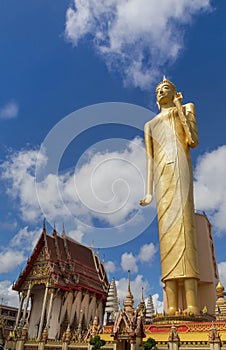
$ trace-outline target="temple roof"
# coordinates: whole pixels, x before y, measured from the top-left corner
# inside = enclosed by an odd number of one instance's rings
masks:
[[[47,233],[45,227],[44,227],[37,243],[30,257],[27,261],[25,268],[20,274],[18,280],[14,283],[13,288],[14,290],[21,291],[25,288],[25,282],[30,280],[34,285],[37,278],[32,272],[36,264],[37,266],[47,266],[49,273],[49,284],[53,287],[59,288],[65,290],[79,290],[84,289],[98,294],[106,300],[109,284],[103,262],[101,262],[98,255],[94,254],[93,249],[85,246],[79,243],[66,235],[64,231],[60,236],[54,228],[52,236]],[[42,260],[40,265],[40,255],[42,254]]]

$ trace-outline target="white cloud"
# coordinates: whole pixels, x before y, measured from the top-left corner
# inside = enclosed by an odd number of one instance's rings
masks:
[[[206,153],[199,158],[195,170],[195,180],[194,185],[195,191],[195,205],[196,209],[205,211],[209,218],[211,222],[214,226],[217,234],[219,235],[223,234],[226,230],[225,212],[226,210],[226,183],[225,179],[226,169],[226,145],[224,145],[211,152]]]
[[[18,307],[19,305],[19,298],[17,292],[13,291],[12,288],[12,284],[10,281],[6,280],[0,282],[0,302],[5,305],[8,305],[14,307]]]
[[[25,261],[29,252],[34,248],[38,238],[40,235],[40,229],[29,230],[27,226],[20,229],[16,235],[11,239],[7,247],[2,247],[0,253],[0,274],[12,272],[16,268],[24,264]]]
[[[2,173],[1,176],[3,180],[7,181],[7,191],[10,196],[14,199],[19,199],[19,210],[21,211],[22,217],[26,222],[34,222],[40,219],[42,214],[39,205],[36,193],[35,182],[35,169],[37,156],[38,152],[34,150],[22,150],[22,151],[11,154],[5,162],[1,166]]]
[[[157,250],[153,243],[148,243],[150,244],[145,244],[141,247],[138,258],[142,262],[150,262],[152,261]]]
[[[116,268],[115,263],[112,261],[106,261],[108,262],[104,263],[106,271],[108,272],[106,273],[111,273],[115,272]]]
[[[12,119],[17,117],[19,110],[18,104],[16,102],[10,101],[12,102],[9,102],[2,107],[0,109],[0,120],[7,120]]]
[[[28,226],[25,227],[20,229],[18,233],[14,236],[10,242],[10,247],[15,248],[20,248],[24,250],[25,251],[29,251],[34,248],[36,243],[37,243],[37,240],[41,233],[40,229],[36,229],[29,231]]]
[[[75,230],[71,230],[66,234],[70,237],[80,243],[82,242],[82,239],[84,235],[84,233],[81,227],[81,226],[78,225],[77,229]]]
[[[136,273],[137,273],[138,269],[138,262],[143,263],[147,262],[151,263],[157,250],[154,244],[152,243],[148,243],[150,244],[145,244],[141,247],[138,255],[136,257],[131,251],[130,253],[126,252],[122,254],[121,259],[121,266],[124,272],[125,271],[131,270],[131,272]]]
[[[9,249],[1,252],[0,253],[0,273],[7,273],[14,270],[17,267],[25,260],[25,255],[24,257],[23,251]]]
[[[112,226],[116,226],[125,222],[133,211],[137,211],[137,205],[143,192],[144,181],[142,176],[145,166],[145,155],[141,139],[136,138],[133,142],[128,142],[128,146],[119,151],[107,151],[94,153],[90,153],[89,158],[76,170],[75,174],[68,172],[59,175],[51,174],[47,174],[43,179],[38,181],[35,176],[35,169],[38,155],[38,151],[34,150],[24,150],[11,154],[8,158],[1,166],[2,172],[1,176],[3,181],[7,181],[7,192],[14,199],[18,200],[18,210],[20,210],[22,218],[25,222],[34,223],[38,221],[42,221],[44,215],[50,223],[57,222],[65,222],[65,226],[71,230],[70,234],[78,240],[82,240],[83,232],[80,226],[76,227],[73,220],[73,228],[70,220],[77,218],[84,219],[85,224],[92,224],[93,218],[101,220]],[[45,155],[39,154],[39,162],[42,167],[47,161]]]
[[[159,295],[158,293],[154,293],[156,294],[152,295],[152,298],[155,311],[157,311],[159,313],[163,313],[163,310],[164,306],[163,301],[159,300]]]
[[[132,272],[137,273],[138,269],[136,261],[137,261],[137,259],[131,252],[129,253],[126,252],[122,254],[121,259],[121,266],[124,272],[130,270]]]
[[[218,264],[218,266],[219,278],[223,286],[226,288],[226,262],[222,262]]]
[[[107,151],[90,154],[90,158],[87,163],[83,164],[75,174],[75,178],[71,180],[66,189],[65,202],[71,195],[71,193],[76,193],[72,189],[76,183],[76,189],[78,198],[75,197],[75,202],[79,199],[82,203],[81,211],[81,215],[90,213],[97,218],[105,221],[111,225],[120,225],[130,213],[137,208],[137,203],[139,203],[140,195],[143,191],[143,176],[145,165],[145,155],[141,139],[136,138],[125,148],[120,151],[110,152]]]
[[[175,61],[183,47],[183,37],[186,26],[191,24],[193,18],[203,12],[210,10],[210,0],[185,0],[181,1],[175,0],[151,0],[112,0],[108,1],[102,0],[75,0],[72,6],[67,10],[66,19],[66,38],[71,41],[76,46],[81,39],[87,38],[92,41],[95,48],[102,56],[110,69],[115,68],[122,72],[125,83],[131,83],[142,88],[150,88],[150,84],[155,81],[160,72],[166,65]]]
[[[130,287],[131,285],[131,291],[133,295],[135,304],[136,307],[138,305],[141,299],[142,291],[142,286],[144,290],[144,295],[146,294],[150,287],[148,281],[144,279],[143,275],[138,274],[134,280],[131,280]],[[116,281],[116,282],[118,297],[122,306],[123,301],[125,300],[128,288],[128,280],[125,278],[121,278],[120,280]]]

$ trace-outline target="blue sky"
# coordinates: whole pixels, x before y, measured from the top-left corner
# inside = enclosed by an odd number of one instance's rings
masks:
[[[226,223],[225,219],[226,205],[226,158],[224,81],[225,77],[226,43],[225,2],[202,0],[193,1],[185,0],[154,1],[142,0],[139,6],[137,1],[103,1],[79,0],[59,2],[52,0],[42,1],[38,0],[28,1],[2,0],[0,4],[0,139],[1,169],[0,212],[0,296],[6,304],[16,304],[17,295],[11,291],[11,285],[23,267],[41,230],[44,215],[50,234],[55,221],[57,229],[61,233],[63,221],[68,234],[84,243],[94,246],[106,263],[110,278],[115,277],[118,282],[119,295],[122,300],[128,269],[131,269],[132,288],[136,298],[140,295],[143,284],[146,296],[151,293],[161,306],[160,268],[156,220],[154,206],[142,210],[138,204],[144,193],[143,181],[145,171],[142,128],[145,121],[157,113],[154,93],[156,84],[161,80],[164,74],[176,84],[178,91],[182,91],[185,102],[195,102],[199,129],[199,147],[192,151],[195,180],[195,208],[205,211],[213,225],[216,253],[222,282],[226,284]]]

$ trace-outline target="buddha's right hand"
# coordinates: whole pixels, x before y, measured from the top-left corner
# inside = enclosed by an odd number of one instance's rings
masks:
[[[140,199],[140,204],[141,206],[145,206],[149,205],[152,201],[153,200],[153,196],[150,194],[146,194],[144,198],[141,200]]]

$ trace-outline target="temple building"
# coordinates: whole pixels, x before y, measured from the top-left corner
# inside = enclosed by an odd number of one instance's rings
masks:
[[[19,292],[20,302],[18,316],[16,322],[16,332],[19,337],[24,325],[27,325],[27,338],[32,339],[41,340],[44,330],[48,339],[61,339],[69,326],[74,333],[81,338],[97,316],[100,327],[103,323],[104,311],[109,285],[104,265],[92,249],[82,245],[69,237],[63,232],[60,236],[54,227],[52,235],[48,234],[44,225],[43,230],[33,251],[18,279],[13,285],[13,289]],[[30,313],[29,320],[26,318],[28,306],[30,306]]]

